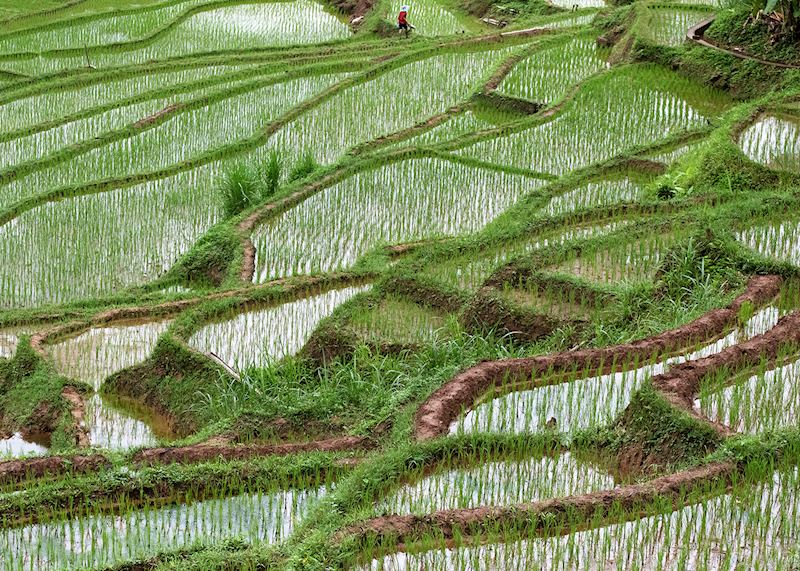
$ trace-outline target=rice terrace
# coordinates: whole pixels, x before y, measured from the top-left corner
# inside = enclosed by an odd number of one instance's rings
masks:
[[[800,571],[800,0],[0,0],[0,571],[83,570],[267,570],[442,571],[497,570]]]

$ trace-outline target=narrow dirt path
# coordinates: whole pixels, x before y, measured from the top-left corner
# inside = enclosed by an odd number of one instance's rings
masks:
[[[362,450],[367,450],[375,446],[373,442],[367,437],[344,436],[314,441],[272,444],[238,445],[225,444],[221,445],[215,445],[207,443],[182,447],[170,447],[145,449],[133,456],[132,461],[137,464],[151,465],[156,464],[169,464],[173,463],[188,464],[204,462],[219,459],[227,461],[242,460],[267,456],[284,456],[296,453],[316,451],[325,452],[336,452]]]
[[[765,65],[788,69],[800,69],[800,64],[793,64],[763,59],[749,54],[735,47],[727,47],[719,45],[709,40],[704,37],[705,31],[715,22],[715,17],[711,17],[691,27],[687,32],[687,39],[700,45],[711,49],[725,53],[740,59],[756,62],[760,64]]]
[[[23,460],[11,460],[0,462],[0,486],[21,482],[29,479],[60,476],[66,474],[81,474],[94,473],[111,466],[110,460],[99,454],[87,456],[81,456],[67,457],[55,456],[39,458],[31,458]]]

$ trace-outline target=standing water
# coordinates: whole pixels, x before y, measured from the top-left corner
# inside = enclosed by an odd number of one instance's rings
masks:
[[[77,336],[58,343],[50,348],[50,354],[60,374],[82,380],[92,385],[98,391],[106,378],[115,372],[143,361],[149,356],[160,334],[168,328],[169,321],[146,323],[123,323],[111,326],[93,328]],[[154,445],[158,440],[151,424],[134,418],[121,401],[110,404],[96,392],[87,403],[85,420],[92,445],[112,449],[128,449],[132,447]],[[163,431],[159,431],[161,436],[168,436]]]

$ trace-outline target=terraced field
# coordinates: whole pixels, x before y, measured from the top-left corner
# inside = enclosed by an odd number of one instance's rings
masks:
[[[753,56],[743,47],[689,41],[686,31],[713,15],[709,37],[758,25],[744,13],[703,2],[664,3],[642,0],[618,8],[600,1],[503,3],[422,0],[409,6],[410,34],[395,29],[400,2],[322,2],[306,0],[0,0],[0,571],[67,569],[151,570],[272,569],[545,569],[796,570],[800,562],[798,472],[800,445],[800,91],[796,66]]]

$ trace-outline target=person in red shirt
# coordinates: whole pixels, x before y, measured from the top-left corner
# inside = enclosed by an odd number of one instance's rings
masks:
[[[405,32],[407,37],[410,29],[414,29],[414,27],[408,23],[407,18],[409,7],[406,5],[402,6],[398,16],[398,29]]]

